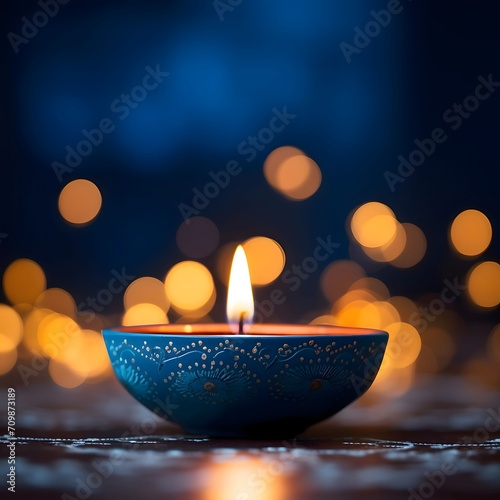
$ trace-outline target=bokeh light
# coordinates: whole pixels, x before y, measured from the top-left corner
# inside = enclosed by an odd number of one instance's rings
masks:
[[[327,266],[322,272],[320,280],[320,287],[326,299],[333,303],[345,293],[347,292],[352,285],[360,279],[365,277],[365,273],[362,267],[354,261],[344,260],[337,260]]]
[[[76,319],[77,311],[76,303],[70,293],[65,290],[58,288],[49,288],[40,294],[35,301],[34,305],[39,308],[45,308],[65,315],[73,319]]]
[[[497,262],[487,261],[478,264],[471,270],[467,278],[467,291],[469,296],[473,303],[481,307],[488,308],[496,307],[500,302],[500,266]]]
[[[336,325],[336,317],[333,315],[329,314],[325,314],[317,317],[312,320],[311,320],[309,324],[314,325]]]
[[[412,318],[416,318],[419,313],[417,305],[410,299],[406,297],[402,296],[393,296],[388,299],[388,302],[394,306],[398,312],[402,321],[407,322]]]
[[[393,238],[391,240],[379,247],[372,248],[363,246],[363,251],[373,260],[379,262],[390,262],[400,257],[405,249],[407,241],[406,232],[402,224],[396,221],[396,231]]]
[[[4,304],[0,304],[0,352],[9,351],[17,347],[23,336],[23,323],[19,314],[12,308]]]
[[[290,199],[299,201],[311,197],[319,188],[321,184],[322,178],[321,170],[315,161],[304,155],[289,158],[280,164],[276,176],[277,190]]]
[[[54,314],[50,309],[40,308],[33,308],[26,316],[23,321],[24,325],[24,333],[22,342],[28,351],[35,352],[40,352],[41,347],[38,341],[38,330],[42,321],[47,317]]]
[[[38,344],[45,355],[52,358],[63,359],[66,354],[65,351],[75,344],[75,338],[80,336],[81,330],[78,324],[72,319],[65,315],[53,312],[42,318],[38,326],[37,333]],[[77,354],[79,352],[78,348],[74,347]]]
[[[391,399],[398,398],[407,392],[411,387],[415,378],[415,365],[412,364],[403,368],[396,369],[389,364],[385,356],[378,373],[370,388],[370,393],[375,396]]]
[[[146,303],[155,305],[165,312],[169,310],[169,303],[167,298],[164,284],[159,279],[151,277],[142,277],[133,281],[126,289],[123,299],[125,310],[129,310],[133,306]]]
[[[89,379],[98,379],[109,370],[109,363],[106,351],[100,334],[92,330],[82,330],[72,331],[67,329],[63,332],[64,323],[68,318],[59,317],[48,321],[46,328],[58,333],[59,342],[56,350],[52,347],[49,353],[48,344],[46,351],[50,356],[49,373],[53,381],[62,387],[71,388],[76,387]]]
[[[385,358],[390,366],[394,368],[403,368],[408,366],[415,362],[420,352],[422,344],[420,336],[415,327],[408,323],[404,322],[396,322],[383,327],[389,334],[389,339],[386,350]]]
[[[389,299],[390,295],[389,291],[386,285],[380,280],[376,278],[370,277],[365,277],[357,280],[351,285],[350,290],[366,290],[375,297],[381,300]]]
[[[44,271],[37,263],[32,260],[23,258],[14,261],[8,266],[3,275],[3,290],[9,301],[14,304],[23,303],[33,304],[38,296],[46,289],[46,279]]]
[[[210,272],[203,264],[193,261],[183,261],[173,266],[167,274],[165,281],[165,286],[166,294],[173,308],[182,315],[191,312],[199,310],[209,302],[215,292],[214,282]]]
[[[400,317],[398,312],[395,307],[386,301],[379,301],[366,290],[351,290],[339,299],[334,305],[332,309],[332,314],[335,319],[334,323],[344,326],[350,326],[370,328],[385,329],[386,326],[400,321]]]
[[[385,205],[379,202],[369,202],[358,207],[352,216],[350,226],[353,236],[362,246],[370,248],[382,247],[384,245],[388,245],[396,237],[397,227],[396,218],[392,210]]]
[[[207,315],[213,308],[215,304],[217,296],[216,292],[214,287],[213,292],[208,301],[202,306],[196,309],[188,310],[177,309],[177,312],[181,315],[177,322],[181,322],[187,323],[195,321],[198,322],[207,322],[209,323],[214,321]]]
[[[476,256],[484,252],[491,242],[492,234],[492,226],[487,216],[478,210],[470,209],[462,212],[456,217],[452,223],[450,230],[450,239],[453,246],[458,253],[467,256]]]
[[[392,304],[387,301],[376,301],[371,304],[375,307],[380,318],[379,324],[375,324],[371,327],[376,328],[385,329],[388,325],[400,322],[401,318],[398,311]]]
[[[381,318],[379,312],[372,302],[370,302],[363,300],[355,300],[350,302],[340,309],[335,315],[336,324],[343,326],[353,326],[365,328],[370,328],[377,327],[381,322]]]
[[[277,178],[279,169],[282,163],[283,163],[287,160],[297,156],[303,156],[304,152],[296,147],[290,146],[282,146],[273,150],[267,157],[264,162],[263,169],[266,180],[273,188],[278,189],[278,182]]]
[[[250,272],[251,282],[255,285],[266,285],[272,282],[280,275],[284,268],[286,259],[284,250],[278,242],[270,238],[262,236],[258,236],[246,240],[242,245],[246,255]]]
[[[93,220],[100,211],[102,203],[102,196],[97,186],[91,181],[84,179],[77,179],[67,184],[62,190],[59,197],[58,206],[61,216],[67,221],[75,225],[85,224]]]
[[[55,359],[50,359],[48,369],[50,376],[54,383],[61,387],[71,389],[79,386],[85,382],[86,376],[80,373],[73,371],[66,363],[59,361]]]
[[[284,146],[276,149],[269,154],[264,163],[264,174],[266,179],[271,186],[289,199],[298,201],[306,199],[313,195],[321,185],[322,177],[321,171],[317,163],[298,149],[290,146]]]
[[[103,375],[109,371],[110,366],[109,359],[101,334],[92,330],[82,330],[80,334],[81,345],[77,359],[71,360],[70,369],[75,373],[88,379],[98,379]]]
[[[372,292],[368,290],[364,289],[353,289],[355,290],[350,290],[344,294],[338,299],[334,302],[332,309],[332,313],[336,314],[344,308],[350,304],[356,301],[360,300],[371,303],[377,301],[378,297]]]
[[[0,353],[4,352],[5,353],[15,350],[17,346],[13,339],[6,334],[4,333],[0,330]]]
[[[44,318],[40,323],[38,331],[39,335],[39,342],[44,355],[50,358],[49,373],[54,382],[62,387],[71,388],[78,386],[87,380],[92,381],[99,380],[110,371],[109,360],[102,337],[98,332],[91,330],[82,330],[69,318],[61,314],[53,313]]]
[[[13,304],[12,307],[20,316],[23,320],[23,322],[27,315],[36,307],[32,304],[24,303],[19,303],[17,304]]]
[[[206,217],[196,216],[190,218],[182,223],[179,227],[176,234],[176,242],[181,252],[187,257],[194,259],[200,259],[206,257],[215,251],[219,243],[220,237],[219,231],[215,223]]]
[[[155,324],[164,324],[168,323],[168,319],[165,310],[151,303],[140,303],[134,305],[127,310],[124,315],[121,323],[126,326]]]
[[[427,248],[427,240],[422,230],[414,224],[408,223],[402,223],[406,236],[406,243],[402,253],[391,261],[392,265],[399,268],[409,268],[414,266],[420,262],[425,255]]]

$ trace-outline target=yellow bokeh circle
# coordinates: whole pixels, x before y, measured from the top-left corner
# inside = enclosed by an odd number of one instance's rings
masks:
[[[252,284],[257,285],[267,285],[276,279],[282,273],[285,263],[285,252],[279,243],[269,237],[258,236],[246,240],[242,245],[246,255],[249,267]]]
[[[467,281],[468,288],[467,289],[468,294],[473,303],[481,307],[488,308],[496,307],[500,302],[500,265],[496,262],[490,261],[486,261],[475,266],[469,273]]]
[[[5,271],[3,277],[3,289],[5,294],[11,303],[16,304],[22,303],[33,304],[37,298],[46,288],[46,279],[44,271],[37,263],[32,260],[23,258],[16,260],[9,265]]]
[[[484,252],[491,242],[492,234],[492,227],[490,221],[482,212],[472,209],[461,212],[454,220],[450,229],[450,239],[453,246],[460,254],[467,256],[476,256]]]
[[[182,261],[171,268],[165,279],[165,288],[166,294],[173,308],[182,313],[196,310],[202,308],[211,298],[214,291],[214,284],[212,276],[209,270],[203,264],[193,261]]]
[[[23,335],[23,323],[21,318],[17,312],[12,308],[4,304],[0,304],[0,351],[6,350],[10,350],[18,345],[22,339]],[[7,346],[12,346],[8,348]]]
[[[427,241],[425,235],[421,229],[414,224],[408,223],[401,224],[404,229],[406,236],[406,243],[402,252],[395,258],[390,261],[392,265],[399,268],[409,268],[414,266],[420,262],[425,255],[427,248]]]
[[[352,217],[350,226],[354,237],[363,247],[374,248],[381,247],[390,243],[396,236],[398,228],[396,219],[392,210],[385,205],[379,202],[368,202],[357,208]]]
[[[93,220],[100,211],[102,203],[102,196],[97,186],[92,182],[85,179],[77,179],[67,184],[63,189],[60,194],[58,202],[58,207],[61,214],[64,219],[69,222],[76,225],[85,224]]]
[[[122,323],[126,326],[158,324],[165,324],[169,322],[165,311],[156,305],[151,303],[140,303],[132,306],[126,311],[123,317]]]
[[[384,359],[392,368],[403,368],[408,366],[415,362],[421,350],[422,344],[420,335],[414,326],[408,323],[398,321],[385,326],[383,329],[389,333],[389,338]]]
[[[169,305],[164,284],[156,278],[147,276],[136,279],[126,289],[123,300],[126,311],[135,305],[148,303],[149,304],[153,304],[164,311],[168,311]]]

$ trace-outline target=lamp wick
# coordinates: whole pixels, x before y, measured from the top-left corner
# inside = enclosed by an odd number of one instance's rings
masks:
[[[240,335],[243,334],[243,329],[244,319],[246,312],[242,312],[240,313],[239,326],[239,333]]]

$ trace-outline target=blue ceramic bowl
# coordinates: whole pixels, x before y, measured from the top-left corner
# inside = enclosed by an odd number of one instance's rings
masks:
[[[158,415],[178,424],[191,434],[225,437],[287,437],[303,432],[306,428],[331,416],[354,401],[368,389],[376,376],[384,355],[388,334],[382,331],[343,327],[282,325],[252,325],[251,334],[233,336],[226,325],[217,324],[177,325],[128,326],[103,331],[103,336],[115,374],[127,391],[141,403]]]

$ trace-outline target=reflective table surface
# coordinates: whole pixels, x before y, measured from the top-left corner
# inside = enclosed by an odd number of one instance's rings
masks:
[[[474,384],[457,376],[423,377],[402,397],[377,401],[368,394],[333,418],[314,427],[293,440],[227,440],[185,435],[181,429],[158,418],[140,405],[113,380],[69,390],[56,387],[48,380],[39,380],[25,387],[13,380],[4,379],[1,386],[6,401],[7,387],[16,388],[16,415],[15,436],[2,436],[2,471],[6,470],[8,443],[15,443],[16,498],[57,499],[191,499],[209,500],[373,498],[390,499],[415,499],[500,498],[500,394],[497,388]],[[4,407],[2,414],[6,433],[6,412]]]

